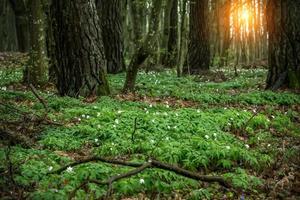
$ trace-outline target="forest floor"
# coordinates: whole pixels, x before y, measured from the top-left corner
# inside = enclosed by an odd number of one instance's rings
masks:
[[[121,199],[296,199],[300,197],[300,95],[287,91],[274,92],[263,90],[267,72],[264,68],[249,69],[239,69],[236,77],[231,69],[227,68],[217,71],[222,76],[200,77],[191,76],[178,78],[173,70],[158,72],[142,72],[138,73],[137,90],[135,94],[123,95],[119,94],[124,82],[125,74],[109,75],[110,84],[114,94],[109,97],[102,97],[89,99],[79,98],[59,97],[51,84],[42,89],[29,88],[21,84],[22,71],[27,59],[21,54],[15,55],[0,55],[0,199],[67,199],[71,195],[81,199],[105,198],[108,187],[94,182],[79,188],[79,185],[88,179],[103,181],[114,175],[125,174],[134,168],[103,162],[85,162],[57,172],[60,168],[76,161],[95,156],[111,160],[143,163],[151,159],[182,168],[201,175],[220,176],[230,183],[229,188],[216,183],[199,181],[178,175],[171,171],[152,167],[134,175],[114,182],[110,198]]]

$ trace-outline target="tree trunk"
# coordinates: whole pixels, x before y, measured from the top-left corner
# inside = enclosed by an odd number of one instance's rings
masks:
[[[55,46],[54,63],[57,73],[57,87],[60,95],[67,95],[72,97],[98,95],[105,95],[109,94],[109,88],[104,69],[106,65],[104,50],[99,18],[97,14],[96,6],[94,0],[63,0],[53,0],[50,10],[53,21],[52,23],[53,35]]]
[[[127,70],[126,78],[125,83],[123,88],[123,92],[126,93],[130,91],[134,91],[135,84],[138,70],[139,68],[149,56],[154,53],[153,52],[155,47],[154,41],[156,37],[157,31],[159,27],[159,19],[161,8],[162,0],[153,0],[153,8],[152,6],[151,12],[150,19],[153,20],[149,29],[149,31],[146,36],[144,40],[140,45],[140,46],[133,56]]]
[[[13,8],[13,6],[9,0],[1,0],[0,3],[0,52],[7,51],[17,51],[18,49],[18,45],[16,32],[15,19],[15,14]]]
[[[31,43],[30,56],[29,64],[25,69],[23,78],[25,83],[32,84],[36,86],[40,86],[44,85],[47,81],[47,73],[48,65],[46,49],[46,45],[45,22],[45,14],[43,9],[41,0],[31,0],[29,3],[29,9],[30,17],[29,25],[31,34],[30,35],[30,45]]]
[[[300,1],[286,0],[269,0],[267,7],[267,23],[269,34],[269,71],[267,79],[267,83],[266,88],[274,90],[285,87],[296,89],[300,89],[300,26],[299,22],[300,18]]]
[[[223,26],[224,33],[223,34],[223,41],[221,57],[220,63],[220,67],[222,67],[227,64],[228,57],[230,44],[231,43],[230,34],[230,25],[231,7],[231,0],[225,0],[224,6],[222,10]]]
[[[17,36],[18,42],[18,50],[21,52],[29,52],[30,48],[30,42],[29,37],[30,39],[29,30],[29,20],[28,15],[29,15],[27,6],[25,0],[15,0],[10,2],[14,2],[13,8],[15,13],[16,29]]]
[[[97,5],[97,9],[100,17],[100,21],[102,30],[102,35],[105,53],[105,55],[107,62],[107,72],[115,74],[120,72],[125,69],[124,55],[123,32],[123,26],[122,13],[123,11],[122,0],[109,0],[111,1],[103,0],[98,0]]]
[[[165,22],[164,33],[163,50],[162,60],[162,64],[167,67],[173,67],[176,65],[176,61],[177,55],[176,56],[177,50],[177,46],[178,26],[178,0],[169,0],[168,7],[166,10]]]
[[[208,14],[209,9],[208,4],[208,0],[193,0],[190,4],[190,30],[189,37],[188,60],[187,64],[189,65],[184,68],[184,74],[198,74],[204,70],[209,70],[210,60],[210,50],[209,37]]]

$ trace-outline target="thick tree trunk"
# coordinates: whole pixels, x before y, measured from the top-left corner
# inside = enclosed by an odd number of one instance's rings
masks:
[[[184,68],[184,74],[197,74],[204,70],[208,70],[210,63],[210,52],[209,37],[208,14],[209,7],[208,6],[208,0],[192,0],[190,3],[190,30],[189,37],[188,60],[187,64],[189,65]]]
[[[125,83],[123,88],[123,92],[126,93],[130,91],[134,91],[135,84],[138,71],[139,68],[150,55],[153,54],[153,50],[155,47],[154,40],[156,37],[157,31],[159,27],[159,19],[161,8],[162,0],[153,0],[153,8],[152,6],[150,18],[152,21],[149,31],[146,36],[144,40],[140,45],[140,46],[133,56],[127,70],[126,78]]]
[[[269,0],[267,7],[267,20],[269,35],[269,71],[268,75],[266,88],[274,90],[285,87],[296,89],[300,89],[300,26],[299,22],[300,18],[300,1],[286,0]]]
[[[29,64],[25,69],[23,78],[25,83],[30,84],[34,84],[32,85],[39,86],[44,85],[47,81],[47,75],[48,63],[46,49],[46,45],[45,14],[43,9],[41,0],[31,0],[29,3],[29,9],[30,17],[29,25],[31,34],[30,35],[30,45],[31,43],[30,56]]]
[[[124,55],[123,32],[123,27],[122,23],[123,23],[122,17],[123,7],[122,5],[123,1],[121,0],[109,0],[111,1],[103,0],[98,0],[97,4],[97,8],[100,19],[102,31],[102,35],[104,46],[105,54],[107,62],[107,72],[115,74],[120,72],[125,69]]]
[[[94,0],[63,0],[53,0],[50,10],[53,21],[52,27],[55,46],[55,52],[54,63],[57,73],[57,87],[60,95],[66,95],[74,97],[96,95],[105,95],[109,94],[109,88],[104,69],[106,65],[104,50],[99,18],[97,14],[96,6]]]

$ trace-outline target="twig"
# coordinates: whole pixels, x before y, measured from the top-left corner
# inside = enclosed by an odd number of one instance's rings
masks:
[[[46,100],[40,96],[38,94],[36,90],[32,84],[29,84],[29,86],[32,92],[40,102],[40,104],[41,102],[46,112],[48,112],[48,108]]]

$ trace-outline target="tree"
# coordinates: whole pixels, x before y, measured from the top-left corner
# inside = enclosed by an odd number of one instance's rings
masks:
[[[154,53],[153,50],[155,48],[155,44],[153,44],[153,42],[156,37],[157,31],[159,27],[159,17],[161,9],[162,0],[153,0],[153,4],[152,6],[150,19],[153,21],[150,24],[149,32],[147,34],[145,38],[138,48],[138,49],[133,55],[127,70],[126,78],[125,83],[123,87],[123,92],[125,93],[129,91],[134,91],[135,84],[138,71],[139,68],[150,55]]]
[[[123,0],[109,0],[111,1],[103,0],[97,0],[97,9],[100,17],[100,21],[102,30],[102,35],[105,53],[106,58],[107,62],[107,73],[118,73],[125,69],[124,54],[123,33],[122,16],[123,8],[122,4]]]
[[[299,25],[300,17],[300,2],[291,0],[269,0],[267,6],[267,23],[269,39],[269,72],[268,74],[266,88],[274,90],[284,87],[300,89],[300,23]]]
[[[105,71],[106,63],[99,18],[97,12],[95,2],[94,0],[63,0],[53,0],[50,10],[52,21],[52,27],[54,43],[53,64],[55,68],[57,76],[57,87],[60,95],[67,95],[72,97],[98,95],[106,95],[110,93]]]
[[[15,14],[13,8],[12,2],[8,0],[1,0],[0,3],[0,51],[16,51],[18,48],[18,44],[16,31],[15,18]]]
[[[18,50],[21,52],[27,52],[30,50],[29,29],[29,25],[28,10],[27,6],[28,2],[25,1],[27,0],[11,0],[13,9],[15,14],[16,31],[17,35],[18,45]],[[31,3],[30,0],[29,3]]]
[[[174,67],[175,65],[175,61],[177,57],[176,53],[177,51],[177,39],[178,33],[177,35],[178,29],[178,0],[168,0],[167,3],[165,11],[164,30],[164,32],[162,44],[163,51],[162,58],[162,64],[168,67]]]
[[[208,0],[192,0],[190,3],[190,24],[189,41],[188,54],[187,67],[186,65],[183,72],[186,74],[188,73],[191,74],[199,74],[201,71],[209,69],[210,61],[210,50],[209,37],[208,14],[209,9],[208,4]]]
[[[23,78],[25,83],[32,84],[36,86],[44,85],[47,81],[47,73],[48,65],[46,49],[45,19],[45,15],[42,4],[42,0],[32,0],[28,3],[30,16],[29,25],[31,34],[30,35],[30,57],[29,64],[25,69]]]

